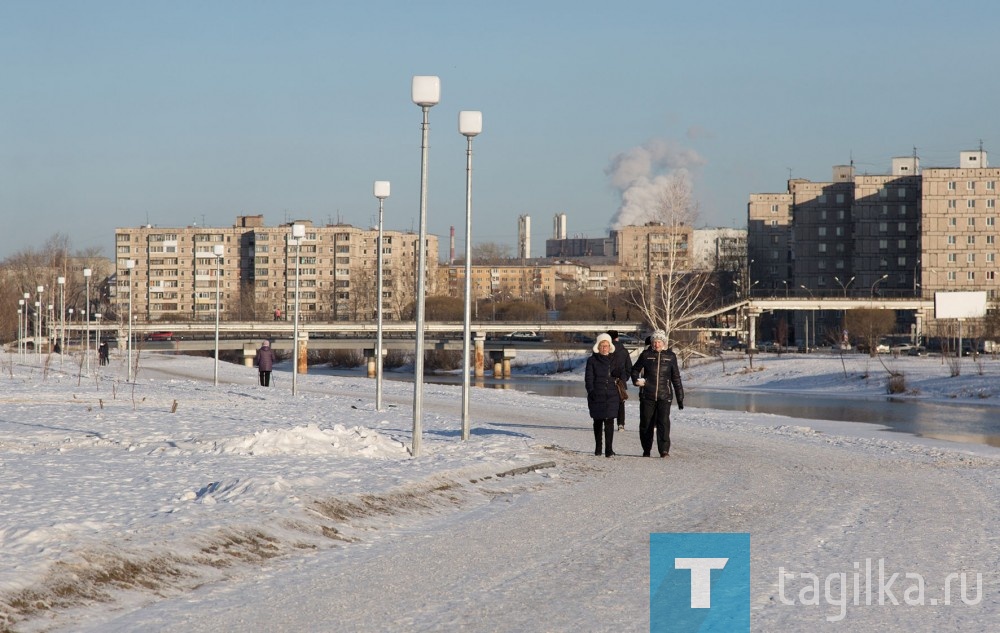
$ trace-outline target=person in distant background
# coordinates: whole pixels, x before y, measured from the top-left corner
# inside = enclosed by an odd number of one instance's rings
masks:
[[[620,366],[630,369],[632,364],[630,354],[623,344],[619,343],[619,333],[615,330],[609,330],[607,333],[611,339],[614,348],[613,355]],[[625,427],[626,412],[625,401],[620,399],[617,417],[617,423],[618,431],[623,431]],[[628,376],[624,374],[622,383],[627,386],[627,381]]]
[[[99,365],[104,366],[109,364],[109,346],[106,341],[101,343],[98,349],[99,359]]]
[[[258,368],[259,374],[259,382],[261,386],[269,387],[271,374],[273,367],[274,357],[274,353],[269,344],[269,341],[264,340],[261,347],[257,351],[254,360],[254,365]]]

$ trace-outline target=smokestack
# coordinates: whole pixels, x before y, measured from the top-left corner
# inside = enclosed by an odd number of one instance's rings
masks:
[[[450,247],[449,264],[453,266],[455,259],[455,230],[454,226],[450,226],[450,242],[449,240]]]
[[[518,216],[518,257],[523,260],[530,258],[530,216],[524,215]]]
[[[553,238],[557,240],[565,240],[567,233],[567,216],[563,213],[557,213],[554,217],[554,227]]]

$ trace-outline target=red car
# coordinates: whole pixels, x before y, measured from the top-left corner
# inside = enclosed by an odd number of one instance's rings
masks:
[[[173,332],[153,332],[148,335],[146,340],[151,341],[169,341],[173,340],[174,336]]]

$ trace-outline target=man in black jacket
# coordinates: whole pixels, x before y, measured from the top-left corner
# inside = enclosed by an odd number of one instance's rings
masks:
[[[669,413],[672,400],[676,396],[679,409],[683,409],[683,389],[676,355],[666,348],[667,338],[664,330],[656,330],[651,336],[651,346],[642,352],[632,367],[631,376],[633,383],[640,387],[640,416],[639,433],[644,457],[650,457],[655,430],[657,446],[660,457],[668,457],[670,449],[670,422]]]
[[[611,330],[606,333],[612,338],[614,350],[613,355],[615,360],[615,364],[623,367],[626,373],[630,371],[632,365],[629,351],[619,341],[619,333],[615,330]],[[625,408],[625,400],[620,400],[617,418],[617,427],[619,431],[623,431],[625,427],[625,421],[626,417]],[[628,385],[626,384],[623,379],[623,384]]]

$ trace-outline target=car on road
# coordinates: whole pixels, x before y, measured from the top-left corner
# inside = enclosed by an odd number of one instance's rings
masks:
[[[502,340],[529,342],[541,342],[545,339],[535,331],[515,331],[507,334],[502,337]]]
[[[629,335],[619,334],[618,340],[621,344],[629,346],[639,346],[641,343],[637,338]]]
[[[153,332],[147,335],[146,340],[149,341],[170,341],[174,340],[174,332],[161,331],[163,332]]]

